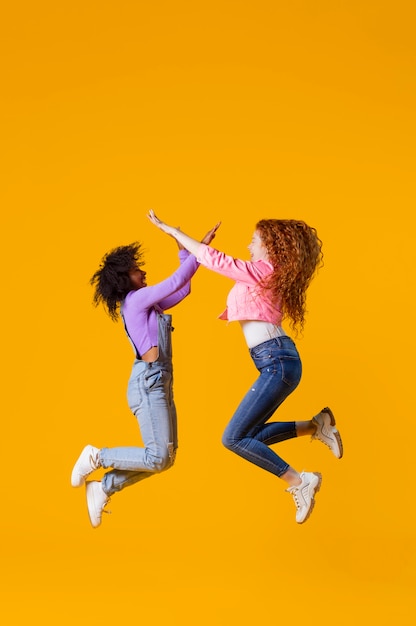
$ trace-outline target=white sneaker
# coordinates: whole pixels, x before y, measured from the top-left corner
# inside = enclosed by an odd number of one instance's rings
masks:
[[[327,406],[317,415],[312,420],[316,426],[316,432],[312,435],[311,440],[317,439],[329,447],[338,460],[343,456],[343,446],[340,434],[335,426],[335,419],[331,410]]]
[[[302,472],[300,476],[303,482],[299,485],[291,487],[285,490],[293,496],[297,510],[296,513],[296,523],[302,523],[306,521],[312,512],[314,505],[314,494],[319,491],[322,480],[321,474],[318,473]]]
[[[101,466],[99,455],[100,450],[92,445],[87,445],[83,450],[73,468],[71,478],[71,485],[74,487],[80,487],[85,483],[85,479],[88,475]]]
[[[103,511],[104,508],[110,500],[109,496],[103,490],[101,482],[97,481],[86,481],[86,493],[88,512],[91,524],[95,528],[101,524],[102,512],[109,513],[109,511]]]

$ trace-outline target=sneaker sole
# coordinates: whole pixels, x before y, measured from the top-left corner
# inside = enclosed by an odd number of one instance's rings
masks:
[[[80,475],[77,471],[73,471],[73,472],[71,476],[71,486],[75,488],[77,488],[82,487],[85,483],[86,481],[84,477]]]
[[[314,493],[312,498],[311,499],[311,505],[306,516],[302,522],[298,522],[298,524],[302,524],[306,522],[309,518],[311,514],[313,511],[315,504],[315,496],[319,491],[321,487],[322,481],[322,474],[314,471],[314,475],[318,478],[318,482],[314,490]]]
[[[343,456],[343,445],[341,437],[338,430],[336,428],[333,434],[334,436],[337,441],[339,447],[340,455],[339,457],[335,457],[341,459]],[[329,415],[330,417],[331,422],[330,422],[332,427],[336,427],[336,423],[335,418],[330,408],[326,407],[321,410],[321,413],[325,413]]]
[[[76,462],[73,467],[71,475],[71,487],[78,488],[84,486],[86,482],[87,477],[95,470],[92,467],[91,470],[84,474],[80,472],[79,467],[81,465],[80,460],[83,455],[85,450],[89,446],[86,446],[82,451]]]
[[[101,523],[101,519],[102,518],[98,517],[98,523],[94,523],[97,519],[96,508],[97,510],[94,494],[94,488],[91,484],[92,481],[85,481],[86,490],[87,508],[89,519],[92,527],[97,528]],[[94,510],[95,519],[93,521],[92,514],[90,508]]]

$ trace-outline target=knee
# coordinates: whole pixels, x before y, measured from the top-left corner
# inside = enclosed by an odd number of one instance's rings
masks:
[[[163,455],[164,456],[153,457],[149,459],[148,466],[150,471],[154,473],[160,473],[167,469],[168,462],[168,458]]]
[[[167,449],[158,455],[152,456],[148,459],[148,464],[150,471],[156,473],[160,473],[167,470],[172,467],[175,461],[175,456],[176,452],[173,448],[170,448],[170,443]]]
[[[222,443],[225,448],[232,451],[235,449],[237,443],[237,439],[234,437],[230,429],[226,429],[223,434],[222,437]]]

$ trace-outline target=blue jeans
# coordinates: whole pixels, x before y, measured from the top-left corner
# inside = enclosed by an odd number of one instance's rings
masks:
[[[297,436],[295,422],[267,422],[276,410],[293,390],[297,387],[301,378],[302,366],[298,352],[292,339],[287,336],[281,336],[267,341],[251,349],[250,354],[260,375],[243,399],[225,430],[222,441],[225,447],[262,468],[280,477],[289,469],[289,465],[268,446]]]
[[[126,447],[104,448],[99,452],[102,468],[114,468],[105,474],[102,480],[102,485],[106,494],[110,496],[114,493],[137,482],[169,468],[173,465],[178,444],[177,435],[177,418],[173,395],[173,376],[171,342],[171,315],[159,314],[158,348],[159,352],[158,360],[151,363],[136,359],[134,363],[128,385],[128,404],[138,421],[144,447]]]

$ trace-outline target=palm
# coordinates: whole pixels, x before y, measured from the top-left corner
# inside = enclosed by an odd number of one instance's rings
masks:
[[[216,232],[219,226],[220,226],[220,222],[213,227],[213,228],[208,231],[201,241],[201,243],[203,243],[207,245],[215,238]]]

